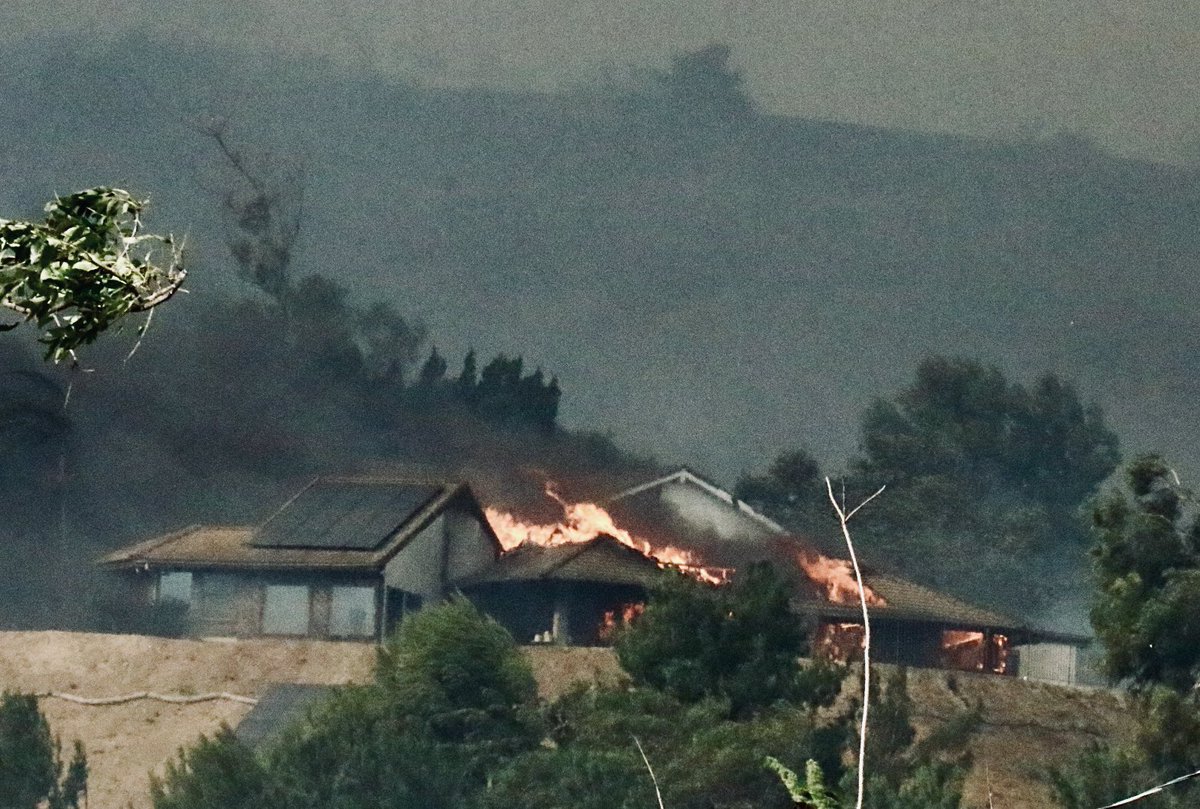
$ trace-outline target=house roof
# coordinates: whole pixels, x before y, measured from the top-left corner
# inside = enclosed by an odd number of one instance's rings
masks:
[[[703,478],[685,467],[663,477],[629,488],[609,498],[609,503],[628,499],[640,494],[672,484],[684,484],[689,485],[734,508],[739,512],[770,531],[782,535],[787,533],[786,529],[776,522],[765,516],[717,485]]]
[[[871,615],[906,620],[934,621],[950,625],[958,624],[983,628],[1010,629],[1024,628],[1022,622],[1008,616],[970,604],[957,598],[894,575],[875,573],[864,573],[864,583],[887,603],[869,607]],[[807,603],[817,604],[816,611],[827,617],[862,618],[859,604],[837,604],[824,601]]]
[[[661,572],[657,563],[638,552],[625,546],[608,536],[600,536],[586,543],[570,544],[551,547],[525,546],[505,554],[484,570],[455,584],[464,589],[489,584],[554,580],[582,581],[616,585],[648,586]]]
[[[99,560],[100,567],[112,569],[133,569],[144,567],[287,570],[321,569],[354,572],[375,572],[382,568],[405,544],[441,514],[454,500],[465,497],[494,543],[500,548],[467,484],[462,483],[372,477],[368,478],[319,478],[288,501],[261,526],[213,526],[197,525],[117,550]],[[374,532],[371,539],[355,542],[351,533],[354,528]],[[300,538],[293,543],[284,536],[283,526],[295,526]],[[425,501],[414,505],[413,492],[427,492]],[[364,497],[354,498],[355,489],[365,491]],[[298,509],[296,518],[286,516],[292,508]],[[386,532],[381,540],[374,538],[380,530]]]
[[[446,484],[371,479],[367,480],[319,479],[313,481],[284,505],[256,531],[251,543],[258,547],[281,547],[338,550],[374,550],[385,542],[426,505],[448,488]]]

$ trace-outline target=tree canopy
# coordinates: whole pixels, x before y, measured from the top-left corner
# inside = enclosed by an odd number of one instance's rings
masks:
[[[36,325],[49,358],[57,361],[74,356],[75,350],[94,341],[104,331],[118,326],[128,314],[148,312],[177,293],[186,276],[180,252],[172,236],[141,234],[141,215],[147,203],[118,188],[97,187],[56,199],[46,205],[44,223],[0,220],[0,305]],[[14,329],[21,322],[0,325],[0,329]]]
[[[919,364],[914,381],[890,397],[875,399],[862,414],[860,454],[851,460],[844,480],[848,488],[864,496],[886,484],[887,494],[856,519],[856,540],[872,563],[888,565],[926,583],[1029,619],[1063,594],[1063,570],[1081,574],[1086,566],[1087,533],[1080,510],[1099,484],[1113,472],[1119,459],[1117,439],[1098,408],[1083,403],[1073,386],[1053,375],[1044,375],[1028,386],[1009,380],[998,368],[963,358],[932,357]],[[800,533],[820,533],[832,526],[821,471],[816,461],[804,450],[782,452],[764,475],[744,477],[737,487],[738,496]]]
[[[717,589],[683,576],[667,578],[653,593],[645,612],[617,638],[617,653],[622,665],[638,683],[652,686],[686,703],[710,698],[727,700],[732,716],[744,717],[784,699],[820,703],[833,698],[842,674],[815,663],[803,668],[797,661],[808,649],[805,624],[789,605],[790,591],[780,576],[765,562],[741,570],[731,585]]]
[[[1099,409],[1084,403],[1070,383],[1048,374],[1027,385],[1011,381],[997,368],[962,358],[933,357],[919,364],[915,380],[892,397],[874,400],[862,418],[862,455],[851,464],[850,481],[869,491],[887,483],[887,495],[859,519],[856,536],[871,559],[890,564],[916,578],[1028,619],[1063,595],[1063,582],[1086,569],[1087,536],[1080,510],[1099,484],[1113,472],[1119,460],[1118,442]]]
[[[1188,693],[1200,678],[1200,627],[1194,619],[1200,612],[1200,527],[1192,494],[1180,485],[1161,456],[1147,455],[1135,459],[1126,469],[1124,490],[1113,490],[1098,500],[1091,515],[1095,542],[1092,550],[1098,587],[1091,619],[1105,650],[1105,667],[1111,678],[1126,679],[1139,686],[1160,684]]]

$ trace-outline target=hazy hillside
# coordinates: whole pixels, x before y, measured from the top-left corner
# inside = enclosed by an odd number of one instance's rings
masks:
[[[230,282],[214,212],[215,156],[191,125],[207,114],[228,115],[241,142],[304,158],[308,171],[303,267],[335,274],[364,295],[384,295],[428,321],[439,344],[460,352],[469,342],[524,352],[563,376],[570,422],[607,429],[665,455],[687,458],[729,478],[782,444],[804,439],[835,460],[853,445],[856,413],[867,396],[894,387],[926,351],[963,352],[999,362],[1019,373],[1051,368],[1077,380],[1107,406],[1131,446],[1160,446],[1197,464],[1189,439],[1199,400],[1185,361],[1194,351],[1198,191],[1192,172],[1108,159],[1068,136],[1026,144],[976,141],[770,117],[722,128],[664,114],[609,89],[554,96],[416,90],[305,61],[259,60],[246,53],[193,51],[168,42],[129,39],[93,50],[77,42],[33,43],[5,54],[1,90],[8,115],[1,124],[3,210],[24,212],[51,193],[94,182],[120,182],[155,194],[161,217],[190,234],[200,263],[193,284],[198,293]]]
[[[29,216],[49,195],[103,182],[154,195],[154,228],[189,232],[194,261],[190,296],[163,314],[140,354],[125,367],[111,350],[80,385],[77,465],[66,474],[49,459],[38,475],[70,479],[75,495],[60,512],[61,536],[84,537],[86,552],[43,551],[41,558],[81,566],[89,553],[186,520],[253,520],[292,485],[284,473],[217,472],[189,464],[189,446],[220,444],[262,453],[276,446],[257,433],[254,402],[243,403],[246,424],[212,418],[215,385],[191,361],[190,346],[219,343],[233,356],[244,336],[229,319],[213,320],[215,295],[249,295],[224,252],[218,198],[224,182],[215,150],[195,126],[212,115],[227,116],[238,144],[304,162],[307,178],[299,273],[322,272],[341,280],[362,300],[382,298],[428,323],[431,341],[456,362],[469,346],[517,354],[560,375],[564,424],[609,432],[633,449],[698,466],[726,484],[786,446],[807,443],[834,469],[855,446],[858,414],[870,397],[896,389],[929,352],[960,353],[999,363],[1018,377],[1054,370],[1103,404],[1130,451],[1158,447],[1188,470],[1199,470],[1200,380],[1190,371],[1200,343],[1197,313],[1200,189],[1192,170],[1112,159],[1069,136],[1018,142],[974,140],[772,116],[727,116],[719,105],[691,114],[668,107],[653,77],[624,88],[594,87],[557,95],[415,88],[333,64],[193,46],[146,34],[96,42],[33,37],[0,55],[0,213]],[[356,452],[383,451],[366,436],[309,456],[306,468],[344,464]],[[346,427],[329,409],[296,403],[312,435]],[[172,395],[139,401],[136,379],[149,380]],[[144,480],[170,495],[158,502]]]

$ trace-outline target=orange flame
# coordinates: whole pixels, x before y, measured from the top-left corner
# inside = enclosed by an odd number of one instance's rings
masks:
[[[843,623],[822,623],[818,628],[813,641],[813,647],[817,655],[836,662],[845,662],[860,659],[865,642],[865,635],[862,624],[845,622]]]
[[[638,602],[633,602],[611,610],[605,610],[598,633],[600,641],[609,642],[613,639],[618,628],[628,625],[644,612],[645,604]]]
[[[1007,636],[998,633],[991,635],[990,640],[983,632],[964,630],[946,630],[942,632],[941,647],[941,662],[945,666],[962,670],[990,671],[999,674],[1008,673],[1009,642]]]
[[[846,560],[830,558],[809,550],[801,550],[796,553],[796,562],[810,580],[823,588],[826,597],[831,603],[846,604],[859,604],[859,589],[850,562]],[[885,600],[864,584],[863,591],[867,604],[871,606],[887,606]]]
[[[624,545],[655,561],[661,567],[674,567],[704,582],[719,585],[728,582],[731,570],[704,566],[688,551],[672,546],[657,546],[617,526],[608,511],[593,503],[566,503],[550,485],[546,485],[546,495],[564,507],[564,519],[552,525],[538,525],[519,520],[511,514],[491,508],[485,508],[485,515],[503,550],[508,552],[524,545],[551,547],[589,542],[601,535],[607,535]]]

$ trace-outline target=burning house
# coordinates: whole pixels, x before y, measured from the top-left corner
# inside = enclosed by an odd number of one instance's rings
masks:
[[[792,580],[796,608],[810,620],[814,649],[834,659],[851,659],[860,652],[862,632],[857,585],[848,562],[790,535],[781,526],[692,472],[682,470],[619,493],[600,504],[567,502],[548,486],[545,492],[562,512],[555,522],[535,522],[480,503],[465,483],[377,478],[335,478],[313,481],[260,526],[230,527],[197,526],[120,550],[101,560],[101,567],[118,572],[140,600],[186,602],[190,632],[202,635],[273,635],[371,640],[382,638],[403,614],[451,592],[461,592],[504,625],[520,643],[606,644],[614,627],[637,617],[650,585],[664,567],[678,570],[717,587],[750,563],[769,560]],[[875,660],[911,665],[1024,676],[1073,682],[1075,650],[1085,639],[1047,632],[868,566],[864,571],[864,592],[871,610]]]
[[[472,581],[466,591],[474,597],[488,589],[487,607],[524,642],[586,643],[603,641],[608,625],[638,610],[638,580],[654,572],[651,565],[679,569],[711,584],[721,584],[750,562],[767,561],[791,575],[798,612],[811,618],[814,649],[825,656],[845,660],[861,654],[862,630],[857,585],[849,562],[789,535],[783,527],[686,468],[619,493],[601,505],[563,502],[551,489],[546,492],[563,506],[563,519],[555,525],[529,524],[491,508],[485,511],[507,553]],[[1045,631],[895,575],[867,568],[863,572],[864,593],[872,615],[874,657],[881,662],[1013,675],[1073,683],[1076,651],[1088,639]],[[608,570],[582,563],[593,555],[589,543],[600,536],[609,547],[623,546],[622,564]],[[523,584],[536,580],[542,594],[538,609],[519,613],[520,622],[506,618]],[[567,558],[574,560],[569,568],[556,566]],[[588,591],[574,583],[587,581]]]

